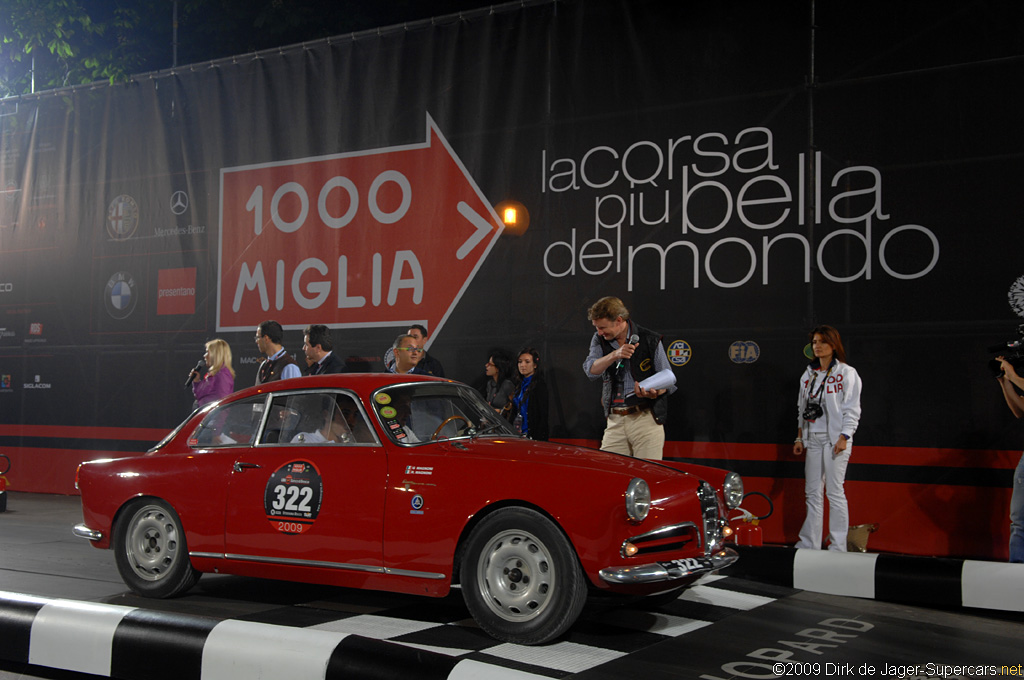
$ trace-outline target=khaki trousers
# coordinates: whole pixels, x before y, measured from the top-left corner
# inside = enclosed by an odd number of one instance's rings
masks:
[[[602,450],[628,455],[632,457],[662,460],[665,440],[664,427],[656,422],[650,408],[627,415],[609,414],[601,446]]]

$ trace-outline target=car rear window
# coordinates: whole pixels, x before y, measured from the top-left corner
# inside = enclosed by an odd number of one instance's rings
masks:
[[[210,411],[187,440],[191,447],[250,446],[262,419],[265,400],[265,396],[258,396],[223,405]]]

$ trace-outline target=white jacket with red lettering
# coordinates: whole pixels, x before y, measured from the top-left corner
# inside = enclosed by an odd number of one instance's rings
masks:
[[[860,400],[862,383],[858,373],[852,366],[834,359],[820,398],[831,446],[835,444],[841,434],[846,434],[851,441],[859,423],[861,412]],[[820,363],[815,359],[805,370],[801,377],[798,401],[798,425],[804,439],[808,439],[809,425],[802,415],[810,397],[818,394],[827,371],[819,370]]]

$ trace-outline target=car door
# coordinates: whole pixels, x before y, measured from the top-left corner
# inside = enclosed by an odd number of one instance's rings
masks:
[[[366,421],[366,415],[356,395],[340,390],[309,390],[273,394],[255,446],[239,451],[228,484],[225,537],[225,553],[229,559],[278,567],[314,568],[354,573],[380,571],[382,563],[381,547],[387,463],[386,453]]]

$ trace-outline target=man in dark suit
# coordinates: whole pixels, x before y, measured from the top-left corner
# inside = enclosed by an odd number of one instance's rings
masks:
[[[336,374],[346,372],[345,364],[342,360],[333,354],[333,346],[328,327],[320,324],[314,324],[304,328],[304,341],[303,348],[309,368],[308,375]]]

